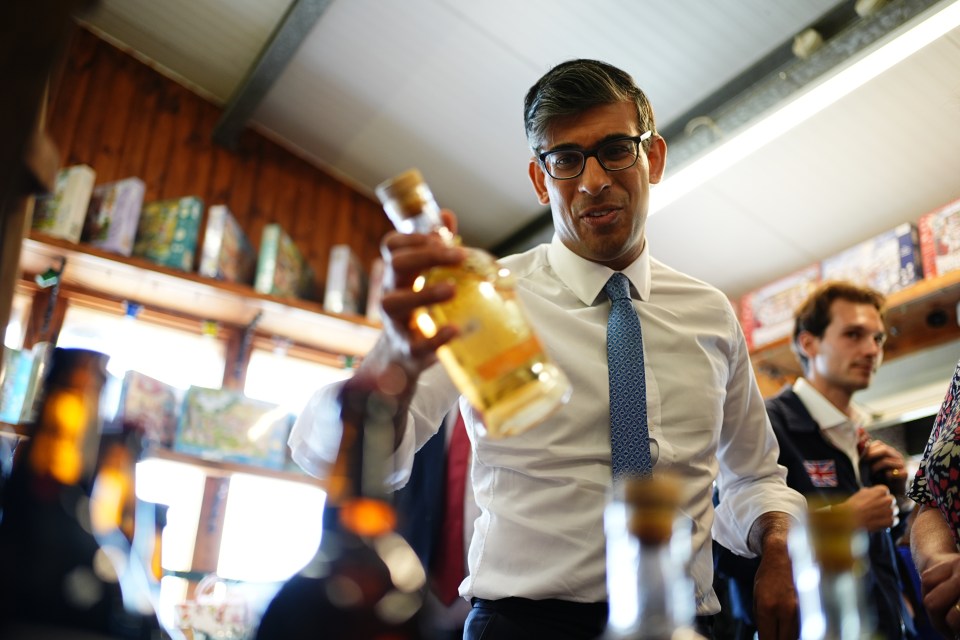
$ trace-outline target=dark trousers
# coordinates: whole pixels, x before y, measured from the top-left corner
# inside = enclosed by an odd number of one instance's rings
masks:
[[[509,598],[497,600],[473,598],[472,608],[465,625],[464,640],[530,640],[536,638],[549,638],[553,640],[595,640],[601,637],[606,625],[608,613],[607,603],[578,603],[560,600],[532,600],[521,598]],[[712,638],[712,616],[703,616],[696,619],[696,630],[706,638]]]

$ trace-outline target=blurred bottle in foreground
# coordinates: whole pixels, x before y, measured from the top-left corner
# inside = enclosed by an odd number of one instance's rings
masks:
[[[116,565],[94,537],[90,511],[90,499],[96,471],[100,433],[100,395],[106,379],[106,355],[82,349],[55,349],[45,381],[35,424],[28,429],[29,439],[22,445],[3,493],[3,515],[0,530],[0,637],[29,637],[40,628],[83,630],[123,638],[147,638],[159,634],[155,619],[132,617],[125,609]]]
[[[456,292],[454,299],[419,310],[415,320],[416,327],[427,337],[435,335],[439,327],[452,324],[460,329],[461,334],[438,351],[439,358],[459,390],[482,415],[488,437],[495,438],[522,433],[540,422],[568,399],[572,387],[564,374],[550,359],[528,323],[516,294],[514,278],[487,253],[477,249],[467,249],[467,258],[460,267],[433,267],[413,285],[415,290],[443,282],[454,284]],[[402,233],[435,233],[450,246],[460,246],[460,240],[442,223],[439,207],[419,171],[413,169],[381,184],[375,190],[395,228]]]
[[[802,640],[869,640],[877,637],[876,616],[867,598],[863,581],[868,569],[868,537],[866,532],[856,527],[854,514],[851,508],[841,505],[829,505],[811,501],[806,523],[790,530],[789,547],[800,606],[800,636]]]
[[[680,513],[680,485],[676,479],[666,473],[648,477],[626,478],[615,483],[612,499],[606,508],[604,520],[607,549],[607,579],[609,610],[608,624],[602,640],[692,640],[703,638],[693,629],[696,613],[694,584],[688,570],[692,549],[690,520]]]
[[[423,637],[422,606],[426,575],[413,549],[395,532],[396,518],[384,481],[387,461],[393,449],[393,417],[397,408],[391,397],[376,392],[368,397],[354,398],[346,390],[341,398],[343,431],[338,456],[329,480],[321,540],[315,556],[300,572],[283,585],[264,613],[256,637],[260,640],[376,640],[418,640]]]
[[[162,506],[136,499],[136,464],[140,459],[144,449],[144,433],[137,425],[121,423],[103,429],[96,476],[93,485],[90,506],[92,532],[100,547],[116,562],[126,616],[127,635],[140,637],[134,627],[147,625],[154,626],[158,623],[156,615],[161,575],[154,570],[154,555],[160,553],[160,539],[156,521],[157,514]]]

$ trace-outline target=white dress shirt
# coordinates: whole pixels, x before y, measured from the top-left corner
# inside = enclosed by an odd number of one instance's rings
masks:
[[[793,390],[813,419],[820,427],[822,436],[832,445],[846,455],[852,464],[858,484],[862,484],[859,469],[860,455],[858,447],[858,438],[857,427],[863,424],[863,414],[855,407],[851,407],[855,421],[842,412],[825,397],[804,378],[800,376],[793,385]]]
[[[516,596],[534,599],[556,598],[584,603],[606,600],[603,516],[611,485],[606,327],[610,304],[602,290],[612,270],[574,255],[555,236],[552,242],[500,261],[514,273],[527,314],[548,352],[568,376],[574,389],[568,404],[542,424],[518,436],[495,440],[478,437],[478,416],[461,397],[467,430],[474,448],[472,480],[479,513],[469,553],[469,576],[461,587],[461,595],[493,599]],[[749,360],[744,337],[728,300],[719,290],[654,261],[647,250],[623,272],[628,276],[643,330],[649,431],[656,470],[670,469],[682,478],[684,512],[693,520],[693,572],[699,614],[716,613],[720,607],[712,589],[711,531],[723,545],[741,555],[753,557],[746,540],[753,522],[766,511],[784,511],[799,519],[805,508],[804,498],[785,485],[786,470],[777,464],[779,450]],[[404,483],[415,449],[427,441],[459,395],[439,364],[421,375],[402,441],[396,453],[396,482]],[[290,440],[295,460],[311,473],[322,475],[335,454],[339,431],[334,408],[335,387],[315,394],[293,429]],[[713,480],[717,479],[721,500],[714,519]]]

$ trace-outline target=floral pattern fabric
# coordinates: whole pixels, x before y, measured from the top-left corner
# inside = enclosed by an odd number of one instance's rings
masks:
[[[960,546],[960,461],[960,361],[954,375],[933,426],[920,466],[909,491],[908,496],[918,503],[937,507],[953,530],[955,540]]]

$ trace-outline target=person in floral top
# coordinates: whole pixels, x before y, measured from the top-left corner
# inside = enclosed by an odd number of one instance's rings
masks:
[[[920,574],[924,605],[935,627],[948,638],[960,638],[960,385],[960,362],[935,421],[920,466],[908,495],[921,506],[911,531],[911,546],[915,563]]]

